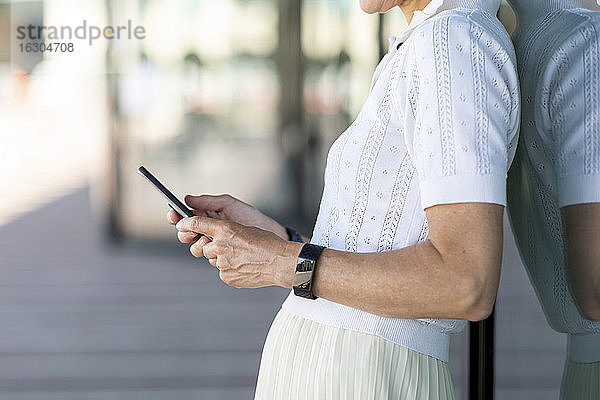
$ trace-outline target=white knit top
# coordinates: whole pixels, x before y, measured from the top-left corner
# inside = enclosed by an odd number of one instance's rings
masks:
[[[516,147],[519,118],[518,82],[512,45],[506,32],[495,16],[501,0],[434,0],[422,11],[417,11],[410,25],[401,36],[390,38],[390,50],[377,67],[369,95],[356,120],[332,145],[327,158],[324,190],[311,242],[335,249],[353,252],[371,252],[388,251],[413,245],[426,239],[428,228],[424,209],[437,204],[464,202],[482,202],[506,205],[506,175]],[[309,300],[298,297],[291,292],[282,307],[288,311],[321,323],[377,335],[422,353],[447,361],[449,333],[460,332],[466,324],[464,320],[386,318],[323,299]]]
[[[587,362],[600,360],[600,323],[587,320],[579,314],[569,289],[565,270],[563,232],[560,208],[566,205],[600,201],[600,12],[595,0],[549,0],[545,1],[511,0],[518,14],[519,26],[513,37],[518,58],[522,95],[522,122],[518,151],[509,174],[508,194],[509,200],[508,212],[522,258],[548,321],[555,331],[569,333],[570,356],[574,361]]]

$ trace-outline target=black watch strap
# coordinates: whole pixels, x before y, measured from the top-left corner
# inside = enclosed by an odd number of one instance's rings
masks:
[[[293,229],[288,227],[285,227],[287,233],[290,241],[296,242],[303,243],[304,241],[299,233]]]
[[[312,282],[317,260],[321,254],[325,247],[309,243],[305,243],[298,257],[296,269],[293,282],[294,295],[313,300],[317,298],[312,291]]]

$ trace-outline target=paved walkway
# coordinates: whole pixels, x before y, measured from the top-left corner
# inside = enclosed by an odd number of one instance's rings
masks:
[[[0,228],[0,400],[23,400],[194,399],[252,399],[262,345],[270,323],[288,290],[280,289],[241,290],[230,288],[218,281],[216,270],[207,263],[196,260],[189,254],[185,245],[166,244],[116,246],[105,243],[95,228],[88,206],[88,190],[82,189]],[[517,258],[511,236],[507,237],[504,269],[498,307],[497,399],[556,399],[563,359],[564,339],[548,328]],[[459,400],[464,398],[465,334],[453,338],[451,367]]]
[[[81,190],[0,228],[0,399],[73,400],[96,399],[247,399],[252,397],[263,342],[270,323],[288,291],[282,289],[237,290],[220,283],[213,267],[192,257],[184,245],[114,246],[104,243],[92,223],[87,200],[88,190]]]

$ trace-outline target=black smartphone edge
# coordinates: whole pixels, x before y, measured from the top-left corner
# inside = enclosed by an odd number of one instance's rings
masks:
[[[194,213],[182,202],[176,197],[151,173],[143,166],[138,167],[138,172],[143,176],[159,191],[166,197],[169,202],[168,205],[178,213],[182,217],[186,216],[189,217],[193,217]]]

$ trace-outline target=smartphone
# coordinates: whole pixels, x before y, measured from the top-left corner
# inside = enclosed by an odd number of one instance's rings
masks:
[[[140,166],[137,171],[148,180],[156,189],[160,191],[167,200],[170,207],[179,214],[182,218],[185,216],[189,217],[193,217],[194,213],[182,202],[175,197],[159,180],[144,167]]]

